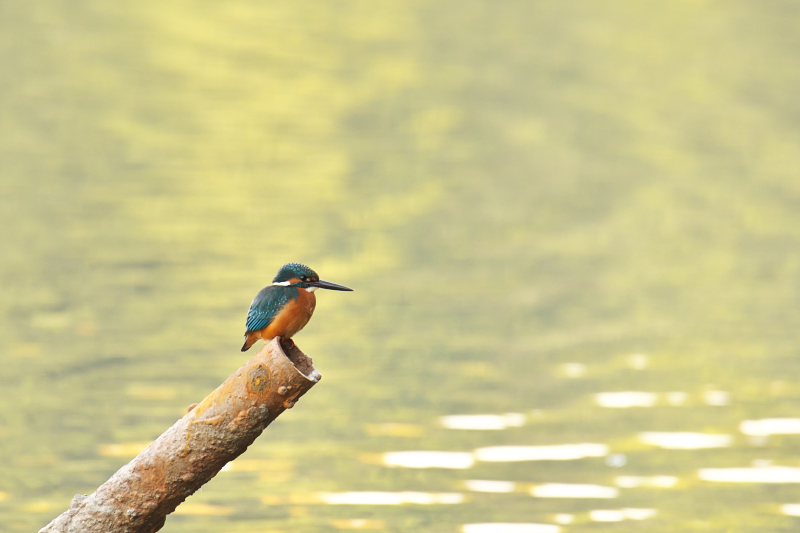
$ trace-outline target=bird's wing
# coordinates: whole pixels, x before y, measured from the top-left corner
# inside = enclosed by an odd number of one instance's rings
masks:
[[[278,313],[289,301],[291,297],[287,288],[274,286],[268,286],[261,290],[255,298],[252,303],[247,316],[246,327],[247,332],[257,331],[267,327]]]

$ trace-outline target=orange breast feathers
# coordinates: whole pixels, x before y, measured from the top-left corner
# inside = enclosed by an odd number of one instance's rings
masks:
[[[316,304],[316,299],[314,294],[302,288],[298,288],[299,295],[296,299],[289,302],[280,310],[270,324],[265,328],[259,332],[261,338],[268,341],[277,336],[287,339],[292,337],[304,327],[308,322],[313,314]]]

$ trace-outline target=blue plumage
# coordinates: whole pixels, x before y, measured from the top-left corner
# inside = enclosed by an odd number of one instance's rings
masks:
[[[304,264],[298,263],[287,263],[280,268],[273,280],[273,283],[281,282],[285,282],[291,279],[300,279],[319,280],[319,277],[316,272]]]
[[[263,288],[256,296],[252,302],[247,316],[246,325],[246,333],[260,330],[268,326],[283,307],[290,301],[298,297],[298,289],[295,287],[270,285]]]

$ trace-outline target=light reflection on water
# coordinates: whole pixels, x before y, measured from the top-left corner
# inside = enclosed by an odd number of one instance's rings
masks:
[[[114,457],[131,458],[137,455],[150,445],[151,441],[144,441],[142,442],[133,442],[121,443],[103,444],[99,445],[97,451],[99,455],[106,457]]]
[[[673,487],[678,483],[679,478],[672,476],[667,476],[661,475],[659,476],[617,476],[615,479],[615,485],[622,488],[650,487],[661,488],[668,488]]]
[[[603,522],[619,522],[625,520],[644,520],[654,517],[657,513],[657,509],[648,509],[626,508],[628,509],[612,510],[593,510],[589,512],[590,519],[594,521]]]
[[[800,516],[800,504],[785,504],[780,506],[780,512],[785,515],[792,516]]]
[[[217,505],[213,505],[202,503],[194,503],[190,502],[182,505],[175,511],[175,514],[189,516],[227,516],[232,515],[236,510],[232,507],[223,506]]]
[[[706,481],[738,483],[800,483],[800,468],[783,466],[765,466],[763,467],[729,468],[708,468],[700,469],[698,473],[699,478]]]
[[[468,490],[478,492],[501,493],[507,493],[514,492],[516,489],[517,483],[510,481],[482,480],[465,480],[465,484]]]
[[[595,403],[602,407],[613,408],[652,407],[656,406],[661,395],[657,393],[638,391],[619,391],[617,392],[600,392],[593,395]],[[702,396],[704,403],[715,406],[724,406],[730,404],[730,394],[725,391],[705,391]],[[668,405],[675,406],[680,406],[684,405],[689,397],[688,393],[681,391],[671,391],[663,395],[664,400]]]
[[[779,435],[800,434],[800,418],[769,418],[771,419],[751,420],[744,420],[739,425],[739,430],[744,434],[750,436],[762,436]]]
[[[666,394],[666,401],[671,405],[676,406],[680,406],[685,404],[689,395],[685,392],[679,391],[672,391],[667,393]]]
[[[596,393],[594,397],[597,404],[603,407],[618,408],[641,407],[651,407],[655,405],[658,397],[658,395],[654,393],[630,391],[624,392],[608,392]]]
[[[465,469],[472,467],[475,461],[473,454],[464,452],[424,451],[404,451],[400,452],[389,452],[383,454],[383,463],[387,466],[397,466],[411,468],[432,468]]]
[[[382,520],[359,518],[354,519],[335,519],[330,521],[330,524],[337,529],[361,529],[363,530],[386,529],[386,522]]]
[[[474,524],[466,524],[461,527],[461,533],[559,533],[562,529],[558,526],[546,524],[528,523],[476,523]]]
[[[475,449],[475,456],[479,461],[492,462],[544,461],[568,461],[592,457],[605,457],[609,452],[608,445],[595,443],[582,443],[578,444],[548,445],[544,446],[498,446]]]
[[[525,424],[526,418],[524,414],[518,413],[507,413],[503,415],[452,415],[441,417],[440,422],[443,427],[450,429],[481,430],[498,430],[507,429],[511,427],[520,427]]]
[[[706,404],[714,406],[724,406],[730,404],[730,394],[726,391],[709,390],[704,393],[704,400]]]
[[[697,433],[693,432],[643,432],[639,434],[639,441],[666,449],[685,450],[716,448],[722,448],[730,446],[734,438],[730,435]]]
[[[343,493],[320,493],[319,497],[323,503],[334,505],[394,505],[411,504],[426,505],[441,504],[450,505],[463,503],[464,499],[463,493],[434,493],[412,492],[345,492]]]
[[[546,483],[532,487],[530,491],[531,495],[538,498],[616,498],[620,495],[618,488],[589,484]]]

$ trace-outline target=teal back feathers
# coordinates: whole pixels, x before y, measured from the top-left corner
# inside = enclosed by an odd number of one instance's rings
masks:
[[[270,285],[264,288],[257,294],[252,303],[247,316],[246,325],[246,334],[253,331],[257,331],[267,327],[286,304],[298,297],[298,289],[295,287],[286,287]]]

